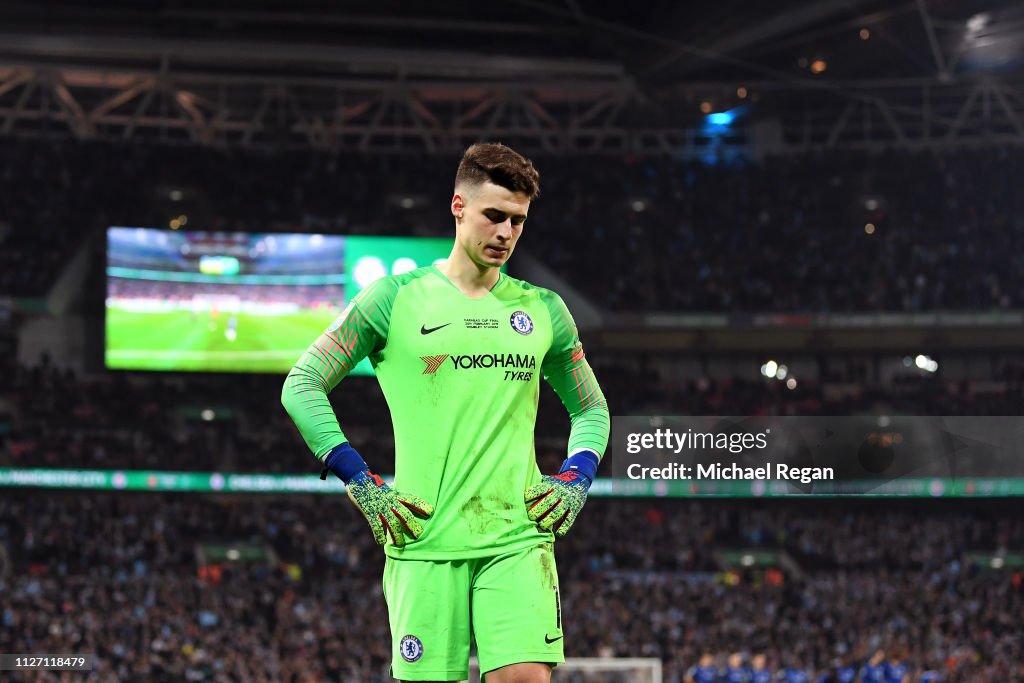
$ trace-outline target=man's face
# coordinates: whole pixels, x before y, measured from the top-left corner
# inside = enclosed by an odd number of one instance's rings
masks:
[[[456,219],[456,241],[474,263],[481,266],[498,268],[503,265],[512,254],[526,219],[530,203],[528,196],[491,183],[487,182],[481,185],[467,188],[462,192],[457,191],[452,200],[452,212]]]

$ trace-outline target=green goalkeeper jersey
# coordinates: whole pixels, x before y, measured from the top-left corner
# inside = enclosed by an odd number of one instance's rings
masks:
[[[390,409],[395,434],[395,489],[422,497],[436,507],[420,538],[399,549],[388,543],[385,550],[390,557],[414,559],[458,559],[512,552],[553,538],[528,520],[523,491],[541,479],[533,446],[541,375],[550,383],[568,410],[571,422],[568,450],[590,449],[602,455],[608,439],[609,417],[605,399],[584,356],[575,325],[562,299],[552,292],[502,274],[490,293],[479,299],[468,298],[434,266],[380,279],[358,293],[341,315],[298,361],[285,382],[281,400],[316,457],[322,459],[332,448],[346,440],[326,396],[362,358],[369,356]]]

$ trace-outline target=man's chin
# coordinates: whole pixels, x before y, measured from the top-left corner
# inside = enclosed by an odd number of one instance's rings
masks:
[[[491,267],[499,267],[505,264],[510,254],[506,252],[500,256],[490,256],[486,254],[482,254],[478,262],[479,264]]]

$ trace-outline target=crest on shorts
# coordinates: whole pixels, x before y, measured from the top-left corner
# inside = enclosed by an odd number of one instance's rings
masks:
[[[510,316],[510,323],[513,329],[520,334],[524,335],[528,335],[533,332],[534,326],[532,320],[528,314],[522,311],[517,311]]]
[[[401,640],[399,646],[400,653],[403,659],[408,662],[414,662],[420,659],[424,650],[422,643],[419,638],[413,635],[406,635]]]

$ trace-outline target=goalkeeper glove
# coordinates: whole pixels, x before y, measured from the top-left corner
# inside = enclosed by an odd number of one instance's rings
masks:
[[[320,477],[325,480],[327,471],[331,471],[345,483],[348,496],[368,521],[377,544],[384,545],[389,537],[395,547],[403,547],[407,538],[414,540],[422,535],[424,527],[416,517],[427,519],[433,514],[433,507],[425,501],[413,495],[400,493],[391,488],[377,475],[371,472],[363,459],[347,441],[333,448],[323,460],[325,467]]]
[[[586,501],[588,491],[595,475],[600,458],[596,452],[589,450],[582,450],[571,455],[563,464],[558,475],[544,476],[541,482],[530,487],[525,493],[529,520],[536,522],[540,530],[553,532],[558,539],[564,537],[572,525]]]

